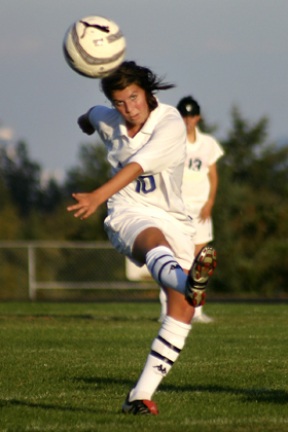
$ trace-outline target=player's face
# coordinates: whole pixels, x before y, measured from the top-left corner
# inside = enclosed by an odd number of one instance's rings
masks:
[[[193,132],[195,129],[195,128],[200,120],[201,117],[198,115],[194,115],[196,116],[187,116],[183,117],[184,122],[186,126],[187,133]]]
[[[125,121],[128,129],[133,129],[137,133],[141,128],[148,118],[150,114],[145,92],[142,88],[135,84],[131,84],[122,90],[118,90],[113,92],[113,104],[120,114],[121,114]]]

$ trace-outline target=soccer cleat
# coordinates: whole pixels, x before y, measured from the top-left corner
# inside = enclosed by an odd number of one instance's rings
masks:
[[[195,307],[205,304],[206,293],[205,292],[209,279],[212,275],[216,267],[217,260],[216,259],[216,252],[214,248],[210,246],[204,246],[195,259],[189,272],[186,286],[185,295],[186,299],[188,303]]]
[[[129,399],[129,393],[122,407],[122,412],[126,414],[141,415],[158,415],[159,413],[156,403],[150,400],[135,400],[130,402]]]
[[[208,324],[213,322],[214,320],[214,319],[203,313],[200,314],[200,315],[193,317],[192,322],[195,323],[195,322],[200,323]]]

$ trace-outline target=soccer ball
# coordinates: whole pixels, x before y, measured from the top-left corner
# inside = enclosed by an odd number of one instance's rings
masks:
[[[63,44],[64,57],[71,68],[78,73],[86,77],[95,78],[102,78],[111,74],[124,60],[126,49],[126,41],[119,27],[115,22],[100,16],[90,16],[79,20],[72,24],[68,29],[64,37]]]

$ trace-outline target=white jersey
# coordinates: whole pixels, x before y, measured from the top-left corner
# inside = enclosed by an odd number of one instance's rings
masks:
[[[112,174],[116,173],[123,167],[129,163],[136,162],[143,168],[144,173],[124,188],[111,197],[108,201],[108,214],[112,216],[113,212],[124,211],[130,208],[137,209],[144,215],[183,220],[187,219],[185,208],[181,195],[181,190],[186,150],[186,132],[184,123],[179,113],[174,107],[159,103],[157,108],[151,112],[148,119],[139,132],[131,139],[128,135],[126,125],[122,117],[116,109],[103,106],[96,106],[89,111],[89,120],[100,136],[106,147],[108,160],[112,167]]]
[[[197,214],[209,197],[210,187],[209,176],[208,178],[209,167],[217,161],[224,153],[223,149],[217,141],[210,135],[202,133],[196,127],[196,141],[193,143],[186,141],[187,154],[185,164],[183,179],[182,193],[184,201],[188,208],[193,210],[193,214]]]

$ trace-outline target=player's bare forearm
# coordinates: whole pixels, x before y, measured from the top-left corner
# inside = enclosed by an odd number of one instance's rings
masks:
[[[142,167],[137,163],[132,162],[123,168],[113,177],[109,180],[103,185],[97,189],[91,192],[87,193],[73,193],[72,196],[77,202],[76,204],[67,207],[67,211],[71,212],[75,212],[74,215],[76,218],[80,217],[80,219],[86,219],[94,213],[98,208],[102,204],[106,201],[112,196],[119,191],[125,187],[143,173]]]
[[[208,175],[209,179],[210,187],[209,195],[207,200],[203,206],[200,212],[199,216],[201,221],[203,222],[212,216],[212,212],[215,201],[217,191],[218,183],[218,175],[217,173],[216,162],[209,167],[209,171]]]
[[[209,167],[209,171],[208,175],[210,184],[210,189],[209,196],[207,201],[211,207],[211,210],[214,205],[216,197],[218,185],[218,175],[217,170],[216,163],[215,163]]]
[[[207,201],[203,206],[201,210],[199,215],[200,219],[200,220],[204,222],[206,219],[210,218],[212,213],[213,203]]]
[[[124,167],[107,182],[103,187],[107,186],[109,189],[110,196],[119,191],[125,187],[137,178],[142,174],[143,174],[143,171],[142,166],[135,162],[133,162],[128,164]]]

